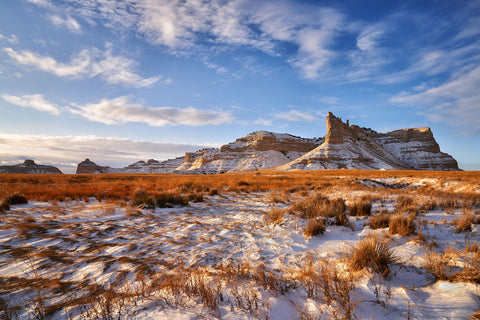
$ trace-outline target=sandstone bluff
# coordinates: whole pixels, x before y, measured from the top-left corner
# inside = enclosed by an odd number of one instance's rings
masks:
[[[151,160],[139,161],[124,168],[113,168],[98,165],[88,159],[80,163],[77,168],[77,173],[166,173],[189,174],[209,174],[252,171],[265,169],[292,170],[347,169],[428,170],[459,170],[457,162],[453,157],[440,151],[440,147],[434,139],[432,131],[428,127],[420,128],[401,129],[386,133],[379,133],[371,129],[348,124],[329,112],[326,119],[327,131],[325,138],[303,138],[287,134],[259,131],[251,133],[219,148],[203,149],[177,158],[164,161]]]
[[[15,165],[7,166],[0,166],[0,173],[12,173],[33,174],[61,174],[62,172],[57,168],[53,166],[43,165],[38,165],[32,160],[26,159],[24,163]]]

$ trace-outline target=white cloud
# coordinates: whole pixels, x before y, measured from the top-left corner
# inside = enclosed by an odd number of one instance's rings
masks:
[[[8,102],[20,106],[28,108],[33,108],[38,110],[47,112],[55,115],[59,115],[61,108],[56,105],[51,103],[45,99],[43,95],[39,94],[29,95],[24,95],[20,97],[5,94],[1,97]]]
[[[213,110],[203,110],[190,107],[185,108],[165,107],[150,107],[129,102],[129,97],[123,96],[113,99],[103,99],[98,103],[92,103],[84,105],[71,104],[70,106],[62,107],[48,101],[41,94],[14,96],[5,94],[1,96],[5,101],[19,106],[32,108],[58,115],[62,112],[68,112],[75,115],[79,115],[91,121],[112,125],[132,122],[145,123],[149,125],[158,127],[170,125],[202,126],[207,125],[218,125],[231,122],[233,118],[229,112]]]
[[[123,96],[112,100],[104,99],[95,104],[89,104],[82,106],[77,105],[67,108],[71,113],[80,115],[90,120],[111,125],[130,122],[138,122],[145,123],[151,126],[182,125],[192,126],[217,125],[231,122],[233,119],[230,113],[221,111],[196,109],[192,107],[184,108],[162,107],[147,107],[139,104],[135,104],[128,101],[128,97]]]
[[[452,127],[458,129],[457,133],[463,135],[471,135],[480,134],[480,90],[480,67],[477,67],[456,77],[439,86],[431,88],[422,92],[412,94],[408,93],[403,93],[391,98],[391,102],[423,107],[427,106],[426,110],[420,112],[432,121],[445,123]]]
[[[49,0],[26,0],[29,2],[39,6],[48,7],[52,7],[52,5]]]
[[[272,124],[272,120],[266,120],[262,118],[260,118],[256,120],[255,119],[254,124],[256,124],[264,126],[271,126]]]
[[[160,80],[160,77],[143,78],[134,72],[136,64],[134,60],[119,56],[114,56],[109,48],[103,52],[97,49],[87,50],[86,48],[76,55],[72,57],[69,63],[62,63],[49,56],[43,56],[26,50],[17,52],[11,48],[4,48],[4,51],[14,60],[19,64],[33,67],[60,77],[68,77],[76,79],[87,78],[91,78],[98,76],[111,84],[119,84],[136,87],[148,87]]]
[[[82,29],[80,25],[75,19],[68,15],[64,18],[63,18],[58,15],[52,15],[48,17],[52,23],[59,28],[64,27],[68,28],[70,31],[77,32],[81,32]]]
[[[83,136],[57,136],[35,135],[24,135],[0,133],[0,158],[10,164],[17,164],[26,158],[32,158],[46,164],[60,165],[61,169],[71,173],[75,172],[76,164],[88,157],[97,164],[118,167],[122,167],[142,159],[146,160],[152,158],[159,160],[181,156],[186,152],[192,152],[208,146],[217,146],[210,144],[198,145],[177,143],[142,141],[125,139],[113,137]]]
[[[12,34],[8,37],[1,34],[0,35],[0,40],[4,40],[10,43],[14,43],[14,44],[18,43],[18,37],[16,35]]]
[[[284,120],[297,122],[302,121],[312,121],[317,120],[317,117],[309,113],[296,110],[289,110],[291,111],[273,114],[274,117],[278,119],[282,119]]]
[[[384,33],[384,27],[381,25],[373,25],[375,26],[370,26],[366,28],[361,32],[357,38],[357,47],[362,51],[372,50],[376,48],[378,44],[379,39],[381,38]]]

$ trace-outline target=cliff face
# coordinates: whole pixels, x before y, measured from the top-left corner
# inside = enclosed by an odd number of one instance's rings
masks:
[[[264,131],[257,131],[250,134],[231,143],[224,145],[219,149],[206,149],[193,153],[188,153],[185,157],[185,162],[174,171],[178,173],[213,173],[236,172],[249,171],[273,168],[289,162],[295,159],[318,146],[323,142],[323,138],[314,139],[302,138],[287,134],[281,134]]]
[[[38,165],[32,160],[25,160],[24,163],[16,165],[8,166],[0,166],[0,173],[12,173],[33,174],[62,174],[62,172],[57,168],[53,166],[43,165]]]
[[[445,170],[459,170],[457,162],[450,155],[441,152],[429,128],[402,129],[383,134],[367,128],[362,128],[342,122],[342,120],[329,113],[326,120],[327,124],[327,132],[324,143],[310,152],[279,168],[283,170],[300,169],[338,169],[342,168],[351,169],[400,169]]]

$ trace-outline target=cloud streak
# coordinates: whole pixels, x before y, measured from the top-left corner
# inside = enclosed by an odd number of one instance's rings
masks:
[[[313,121],[317,120],[317,117],[309,113],[296,110],[289,110],[291,111],[278,113],[273,115],[275,118],[294,122],[309,121]]]
[[[21,96],[21,97],[4,94],[2,97],[4,100],[12,104],[27,108],[32,108],[41,111],[47,112],[54,115],[59,115],[61,111],[60,107],[46,100],[43,95],[39,94]]]
[[[16,63],[27,66],[50,73],[59,77],[65,77],[74,79],[91,78],[98,76],[110,84],[118,84],[135,87],[149,87],[161,79],[159,77],[143,78],[134,72],[136,64],[134,60],[120,56],[114,56],[109,48],[105,51],[101,51],[97,49],[84,49],[76,55],[72,57],[69,63],[62,63],[49,56],[43,56],[27,50],[21,51],[16,51],[11,48],[4,48],[4,50]]]

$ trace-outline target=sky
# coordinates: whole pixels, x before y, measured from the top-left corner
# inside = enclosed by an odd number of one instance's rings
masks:
[[[16,164],[32,158],[39,164],[55,165],[66,173],[73,173],[78,163],[87,157],[101,165],[122,167],[140,160],[164,160],[206,147],[219,147],[258,129],[307,137],[323,137],[326,132],[325,117],[329,111],[353,124],[383,132],[412,127],[430,127],[442,151],[451,154],[463,170],[480,170],[480,0],[398,0],[341,0],[337,1],[287,0],[1,0],[0,5],[0,165]]]

